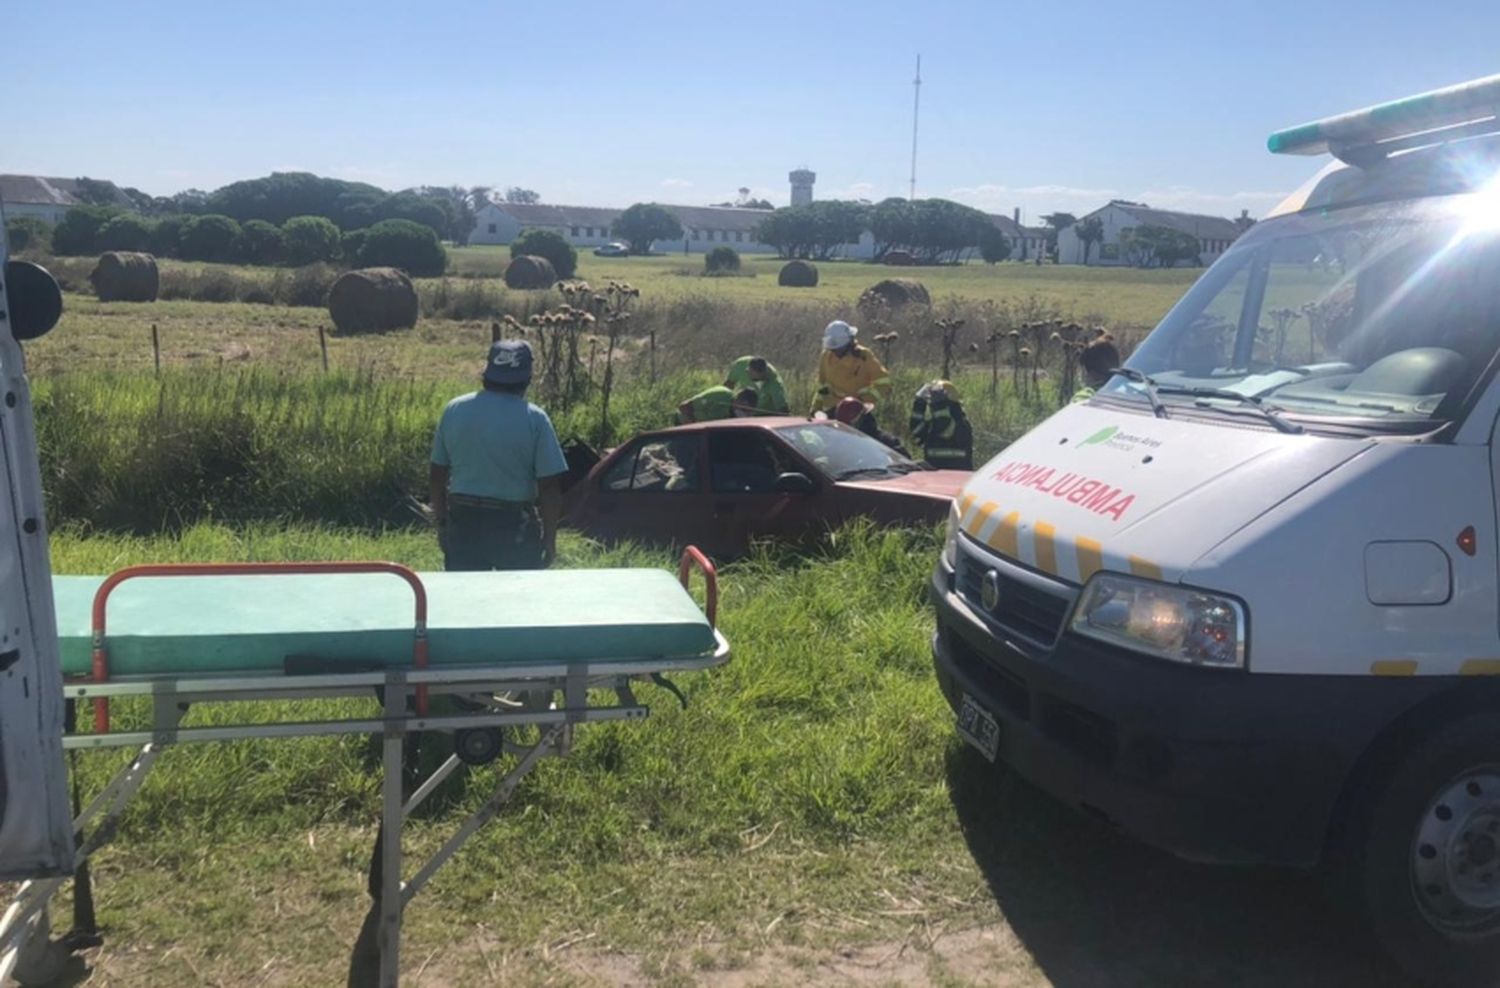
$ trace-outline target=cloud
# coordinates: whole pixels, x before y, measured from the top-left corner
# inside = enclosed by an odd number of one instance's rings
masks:
[[[685,179],[673,177],[667,177],[660,182],[661,186],[667,188],[689,188],[693,186],[693,182]]]

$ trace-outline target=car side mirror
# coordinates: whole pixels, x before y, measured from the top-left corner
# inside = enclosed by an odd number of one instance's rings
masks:
[[[22,341],[38,338],[54,327],[62,314],[62,296],[55,278],[44,268],[32,262],[11,260],[5,264],[5,291],[9,314],[9,330],[15,339]]]
[[[774,483],[773,490],[778,493],[791,494],[810,494],[816,492],[816,485],[806,474],[799,472],[786,472],[779,475]]]

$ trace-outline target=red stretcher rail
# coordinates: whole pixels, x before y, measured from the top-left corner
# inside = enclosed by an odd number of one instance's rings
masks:
[[[428,666],[428,647],[427,628],[428,606],[426,590],[417,573],[399,563],[376,562],[354,562],[159,564],[140,565],[124,568],[108,576],[96,592],[92,607],[92,678],[96,683],[109,680],[109,659],[106,644],[106,610],[109,596],[120,584],[132,579],[151,577],[168,577],[265,575],[373,574],[386,573],[400,577],[411,587],[415,600],[413,661],[415,668],[422,669]],[[110,722],[108,697],[94,700],[94,726],[97,733],[108,733]],[[427,713],[427,688],[419,685],[416,690],[417,711],[421,716]],[[682,578],[686,580],[686,561]]]
[[[691,570],[696,567],[704,574],[706,594],[705,603],[705,611],[711,627],[717,628],[718,585],[716,568],[706,555],[695,546],[690,545],[685,548],[679,564],[679,579],[685,590],[690,590],[690,582]]]

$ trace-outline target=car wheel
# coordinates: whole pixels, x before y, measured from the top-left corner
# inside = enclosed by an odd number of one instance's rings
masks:
[[[1500,984],[1500,716],[1471,716],[1446,727],[1412,751],[1395,767],[1385,788],[1373,801],[1368,823],[1353,859],[1365,913],[1379,939],[1406,971],[1425,984],[1470,988]]]

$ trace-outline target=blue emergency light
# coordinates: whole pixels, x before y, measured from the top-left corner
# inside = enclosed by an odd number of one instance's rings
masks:
[[[1356,165],[1383,158],[1397,151],[1487,134],[1500,133],[1500,74],[1471,81],[1315,121],[1273,133],[1267,141],[1271,153],[1309,155],[1328,153]]]

